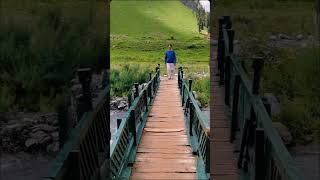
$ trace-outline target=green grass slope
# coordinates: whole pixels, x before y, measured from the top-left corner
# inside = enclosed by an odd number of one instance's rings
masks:
[[[209,57],[209,46],[207,41],[197,31],[197,24],[195,15],[191,10],[186,7],[179,1],[126,1],[116,0],[111,2],[111,64],[113,65],[119,63],[145,63],[150,64],[163,63],[164,54],[168,44],[172,43],[177,54],[178,63],[185,63],[204,62],[208,63]]]

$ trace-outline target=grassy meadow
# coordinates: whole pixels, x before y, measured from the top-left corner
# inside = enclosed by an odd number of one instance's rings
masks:
[[[77,68],[87,66],[91,67],[95,69],[100,60],[105,59],[105,35],[107,24],[105,23],[106,17],[106,9],[103,1],[79,0],[81,1],[67,0],[59,0],[55,1],[41,0],[24,0],[20,1],[14,0],[1,0],[1,11],[0,28],[0,112],[5,112],[11,110],[53,112],[56,104],[61,101],[68,88],[69,83],[72,78],[76,77],[75,72]]]
[[[117,96],[126,95],[131,86],[136,82],[146,81],[149,76],[149,72],[154,71],[157,64],[160,64],[161,75],[166,73],[164,61],[164,57],[168,44],[172,43],[177,57],[177,67],[183,66],[187,75],[195,72],[208,73],[209,69],[209,41],[205,39],[205,35],[199,34],[197,24],[196,15],[179,1],[161,0],[163,1],[127,1],[115,0],[111,2],[111,55],[111,86],[112,84],[111,96]],[[201,88],[199,94],[204,93],[203,103],[208,105],[209,97],[209,91],[203,91]],[[196,82],[201,83],[200,78],[193,77],[200,80]]]

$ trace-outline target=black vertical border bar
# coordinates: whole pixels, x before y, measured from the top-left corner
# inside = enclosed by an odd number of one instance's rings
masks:
[[[212,129],[213,125],[213,113],[214,115],[213,108],[213,85],[212,87],[215,74],[213,67],[214,59],[215,56],[213,43],[212,43],[214,39],[214,25],[213,21],[214,17],[214,10],[215,0],[209,0],[210,4],[210,14],[209,19],[210,25],[210,59],[209,64],[210,68],[210,99],[209,103],[210,111],[210,116],[209,121],[210,125],[210,129]],[[209,146],[210,148],[209,157],[210,171],[210,180],[213,174],[213,167],[212,162],[214,161],[213,156],[214,158],[213,151],[213,131],[210,131],[209,138]]]
[[[107,141],[109,145],[107,149],[107,155],[108,161],[107,166],[106,164],[108,170],[107,171],[105,175],[106,177],[110,177],[111,173],[110,172],[110,162],[111,164],[110,157],[110,146],[111,148],[110,142],[111,138],[110,123],[110,77],[109,79],[110,75],[110,26],[111,16],[110,18],[111,13],[110,4],[112,0],[105,0],[106,2],[106,15],[105,34],[105,53],[106,53],[104,57],[105,57],[103,65],[104,73],[105,71],[106,85],[108,86],[109,90],[107,96],[108,100],[107,102],[107,106],[106,115],[107,113],[106,119],[106,123],[109,125],[107,131]]]

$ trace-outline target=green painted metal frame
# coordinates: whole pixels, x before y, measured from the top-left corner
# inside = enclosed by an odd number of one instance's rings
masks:
[[[236,117],[230,118],[231,124],[236,123],[239,127],[240,134],[244,134],[246,124],[253,118],[256,123],[255,129],[260,129],[264,133],[262,137],[262,152],[258,152],[256,142],[253,145],[248,142],[244,145],[247,149],[247,156],[248,160],[246,165],[247,172],[243,173],[242,179],[260,179],[261,174],[257,174],[257,165],[263,168],[262,170],[264,179],[273,180],[300,180],[304,179],[302,173],[296,166],[293,159],[287,150],[280,137],[272,125],[272,121],[259,95],[254,95],[251,91],[252,88],[245,72],[238,58],[234,56],[232,52],[228,49],[233,46],[229,42],[229,37],[227,25],[223,23],[222,28],[222,48],[224,48],[223,52],[219,51],[223,56],[222,58],[221,66],[227,66],[227,61],[229,61],[230,74],[230,79],[223,79],[230,82],[229,90],[230,94],[230,100],[236,98],[232,92],[239,92],[239,108],[234,111],[237,112],[231,115]],[[263,153],[264,158],[258,160],[256,154],[257,153]],[[238,88],[236,86],[236,78],[240,78],[240,82]],[[225,73],[226,78],[228,72],[221,72],[221,68],[219,73]],[[231,108],[237,104],[232,104]],[[231,120],[235,118],[235,121]],[[255,137],[256,133],[254,133]]]
[[[193,153],[198,156],[197,161],[196,170],[198,179],[210,179],[210,143],[209,138],[210,130],[209,121],[207,117],[203,113],[199,107],[192,91],[189,91],[189,85],[186,80],[183,79],[183,72],[182,68],[179,68],[178,77],[178,85],[180,90],[182,105],[184,108],[185,120],[185,124],[187,131],[188,139],[192,149]]]
[[[108,85],[102,92],[98,98],[98,102],[94,108],[95,111],[85,112],[78,124],[68,133],[68,139],[58,154],[52,166],[52,169],[44,179],[54,179],[58,180],[77,179],[94,179],[107,178],[106,174],[101,173],[100,166],[105,166],[105,162],[108,161],[109,151],[109,144],[110,134],[108,133],[109,123],[107,119],[109,116],[108,112],[109,96],[110,90]],[[88,145],[88,140],[93,141]]]
[[[110,179],[129,179],[131,172],[132,166],[135,160],[138,145],[141,139],[144,128],[152,105],[160,83],[160,69],[156,68],[156,73],[151,79],[140,93],[138,97],[136,97],[134,101],[128,110],[125,117],[122,121],[119,127],[117,132],[114,137],[114,140],[111,146],[110,151],[111,155],[110,162]],[[134,114],[138,113],[139,115]]]

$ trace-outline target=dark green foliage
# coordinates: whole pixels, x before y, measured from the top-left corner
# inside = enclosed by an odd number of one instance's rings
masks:
[[[319,108],[320,100],[320,84],[317,80],[317,75],[320,71],[320,58],[317,52],[320,50],[312,49],[306,49],[294,55],[294,50],[283,50],[276,54],[276,59],[274,62],[266,64],[264,71],[263,83],[262,84],[264,92],[272,92],[277,95],[283,107],[279,120],[286,124],[295,138],[296,141],[302,141],[305,136],[309,134],[315,134],[320,135],[318,129],[320,118],[320,106]]]
[[[5,16],[3,19],[10,19],[13,21],[6,21],[4,20],[0,22],[0,84],[0,111],[6,111],[15,107],[19,109],[24,109],[37,111],[41,110],[46,111],[52,110],[55,104],[68,87],[68,83],[75,75],[75,70],[79,67],[90,67],[95,68],[99,59],[104,57],[104,42],[105,36],[103,27],[95,29],[99,20],[95,19],[96,22],[89,21],[87,9],[89,1],[81,1],[81,3],[54,1],[39,2],[29,3],[22,5],[21,9],[6,1],[1,10]],[[96,14],[103,14],[106,12],[96,12]]]
[[[195,78],[193,86],[193,90],[197,92],[198,98],[199,102],[200,100],[201,105],[207,107],[209,105],[210,95],[210,78],[208,77],[202,77],[198,78]]]
[[[111,97],[118,96],[127,96],[131,88],[133,87],[134,83],[138,83],[141,84],[149,81],[149,73],[152,72],[152,76],[153,76],[155,72],[151,70],[152,69],[146,67],[142,67],[138,65],[131,65],[127,64],[116,68],[111,68],[110,83],[111,81]]]

